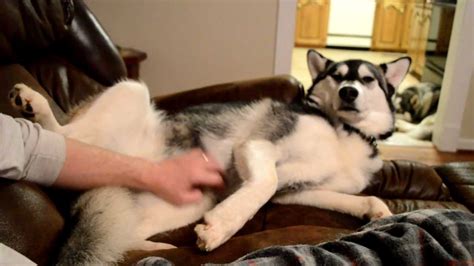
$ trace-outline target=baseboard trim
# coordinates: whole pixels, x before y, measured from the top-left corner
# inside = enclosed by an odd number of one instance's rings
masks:
[[[460,138],[458,141],[458,149],[461,150],[474,150],[474,139],[464,138]]]
[[[432,142],[434,143],[438,150],[446,152],[456,152],[458,145],[460,133],[460,129],[458,125],[454,124],[444,124],[440,122],[440,118],[437,114],[433,135]]]

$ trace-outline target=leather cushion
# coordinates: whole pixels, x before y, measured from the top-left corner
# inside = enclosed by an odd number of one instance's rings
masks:
[[[435,167],[436,172],[440,174],[452,193],[453,197],[456,201],[462,202],[470,211],[474,212],[474,162],[455,162]]]
[[[362,192],[363,194],[374,195],[384,198],[407,199],[416,199],[433,200],[448,201],[452,200],[448,189],[439,175],[432,167],[424,164],[411,161],[395,160],[397,161],[384,161],[383,168],[375,174],[371,184]]]
[[[224,263],[233,261],[250,252],[266,247],[274,245],[318,244],[324,242],[337,239],[345,234],[353,232],[352,230],[346,230],[338,228],[332,228],[328,227],[303,225],[262,231],[254,234],[233,237],[227,242],[212,252],[208,253],[200,251],[195,247],[184,247],[176,249],[153,251],[141,251],[129,252],[121,265],[130,265],[145,257],[152,256],[157,256],[165,258],[171,261],[177,265],[200,265],[204,263]]]
[[[25,182],[20,182],[8,181],[0,179],[0,209],[2,213],[0,216],[0,242],[18,251],[40,265],[47,264],[49,257],[44,254],[53,255],[57,250],[57,243],[64,225],[64,220],[46,194],[36,186]],[[7,212],[9,215],[2,215]]]

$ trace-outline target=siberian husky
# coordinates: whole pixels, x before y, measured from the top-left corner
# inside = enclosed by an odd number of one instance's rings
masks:
[[[400,93],[396,92],[394,96],[394,101],[396,109],[396,123],[395,123],[397,131],[406,133],[409,136],[415,139],[424,140],[430,140],[434,129],[434,125],[436,118],[436,113],[442,86],[433,83],[423,82],[407,88]]]
[[[376,140],[388,137],[394,129],[394,108],[390,99],[407,72],[411,62],[410,58],[404,57],[389,63],[377,65],[361,60],[334,62],[311,49],[307,56],[313,83],[304,99],[291,105],[268,99],[245,103],[221,104],[206,104],[189,108],[176,114],[170,114],[156,109],[151,105],[147,87],[142,83],[131,81],[121,81],[105,91],[79,111],[67,125],[61,126],[54,117],[46,99],[23,84],[16,84],[10,94],[12,104],[47,129],[63,134],[68,137],[125,154],[144,157],[158,161],[198,146],[215,158],[226,173],[226,182],[239,185],[227,188],[231,191],[225,198],[217,198],[210,191],[200,203],[177,208],[148,192],[138,192],[119,187],[106,187],[92,190],[82,195],[73,208],[73,213],[78,216],[78,222],[61,253],[59,263],[67,265],[113,263],[121,260],[124,253],[129,250],[166,248],[166,244],[154,243],[146,239],[155,234],[184,226],[204,218],[195,228],[198,247],[209,252],[221,245],[238,231],[265,203],[271,201],[283,204],[302,204],[337,211],[362,218],[375,219],[392,215],[385,203],[376,197],[353,195],[362,191],[371,182],[372,174],[382,168],[382,161],[377,155]]]

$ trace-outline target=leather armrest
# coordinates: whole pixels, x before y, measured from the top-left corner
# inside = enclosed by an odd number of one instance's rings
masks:
[[[61,57],[53,55],[46,55],[24,65],[25,67],[38,83],[40,83],[47,92],[64,112],[69,113],[72,109],[85,100],[97,95],[105,89],[100,83],[92,79],[82,71],[68,61]]]
[[[61,46],[62,52],[74,64],[90,77],[96,80],[105,86],[110,86],[118,81],[127,78],[127,73],[125,65],[116,47],[105,31],[95,17],[82,0],[74,0],[74,17],[68,31],[65,35]]]
[[[215,85],[192,90],[155,98],[154,100],[158,109],[165,110],[172,113],[183,109],[189,106],[205,103],[219,103],[233,101],[251,101],[267,97],[289,103],[299,97],[304,95],[303,85],[293,77],[288,75],[274,76],[276,77],[258,79],[245,81],[241,81]]]
[[[454,199],[468,207],[471,212],[474,212],[474,162],[456,162],[434,167],[436,171],[441,176],[449,189]]]
[[[371,195],[375,195],[387,199],[407,199],[441,201],[452,201],[449,190],[444,183],[442,179],[434,169],[430,166],[412,161],[395,160],[393,161],[385,161],[382,169],[376,173],[371,183],[362,193]]]
[[[30,183],[19,181],[17,182],[4,180],[0,179],[0,242],[14,249],[27,257],[39,265],[45,265],[52,256],[57,250],[57,243],[64,226],[64,220],[46,194],[37,186]]]
[[[29,57],[36,54],[40,51],[47,49],[53,44],[63,38],[66,33],[71,17],[70,11],[72,0],[29,1],[15,0],[10,0],[8,1],[0,1],[0,61],[2,64],[23,61]]]

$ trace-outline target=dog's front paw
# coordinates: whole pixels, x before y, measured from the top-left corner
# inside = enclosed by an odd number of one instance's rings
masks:
[[[24,117],[34,120],[37,120],[38,116],[47,108],[48,104],[46,100],[42,95],[28,87],[27,85],[23,84],[16,84],[13,88],[9,93],[9,97],[11,104],[15,109],[19,110]]]
[[[211,251],[218,247],[231,237],[232,233],[224,229],[221,223],[215,223],[207,221],[206,220],[205,224],[200,224],[196,225],[195,229],[194,229],[197,234],[197,246],[202,250],[207,251]]]
[[[376,197],[372,196],[368,198],[368,208],[367,213],[363,216],[366,218],[372,220],[370,221],[375,220],[391,216],[393,215],[386,204],[381,200]]]

